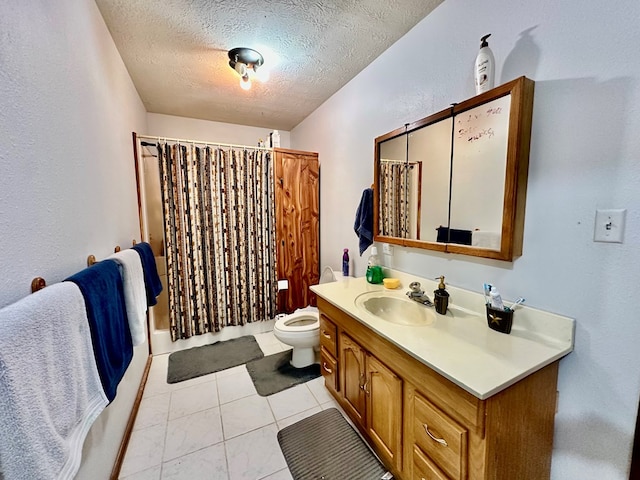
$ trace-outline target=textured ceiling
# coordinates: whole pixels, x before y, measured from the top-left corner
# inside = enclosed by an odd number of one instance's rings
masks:
[[[261,127],[290,130],[428,14],[444,0],[269,0],[95,0],[99,8],[146,108],[150,112]],[[254,81],[250,91],[240,89],[238,75],[228,65],[227,51],[235,47],[251,47],[263,54],[271,78],[265,83]]]

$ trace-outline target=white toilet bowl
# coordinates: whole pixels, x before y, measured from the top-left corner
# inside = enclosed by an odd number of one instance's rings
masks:
[[[315,363],[315,348],[319,347],[319,316],[317,308],[312,307],[308,307],[304,309],[300,309],[289,315],[284,316],[275,322],[273,333],[278,340],[293,347],[292,358],[290,362],[293,367],[298,368],[302,368]]]

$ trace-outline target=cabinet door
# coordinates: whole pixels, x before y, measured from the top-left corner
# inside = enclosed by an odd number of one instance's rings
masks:
[[[365,416],[365,395],[364,391],[365,371],[365,352],[359,345],[346,334],[341,333],[339,340],[340,357],[339,362],[341,371],[339,377],[341,393],[345,402],[344,406],[350,416],[362,426],[364,426]]]
[[[397,376],[375,357],[367,354],[366,361],[366,381],[363,388],[366,396],[366,422],[369,435],[378,448],[379,453],[398,470],[401,470],[402,453],[401,449],[402,413],[402,380]]]

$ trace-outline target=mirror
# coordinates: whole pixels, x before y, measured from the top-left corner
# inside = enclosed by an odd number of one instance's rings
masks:
[[[374,210],[375,240],[407,246],[511,261],[513,256],[521,256],[534,82],[524,77],[520,78],[379,137],[375,141],[375,194]]]

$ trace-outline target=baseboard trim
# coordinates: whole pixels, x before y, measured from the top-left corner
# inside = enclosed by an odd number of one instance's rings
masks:
[[[126,427],[110,477],[110,480],[118,480],[120,472],[128,446],[135,422],[146,384],[152,361],[152,355],[149,354],[141,380],[140,384]]]

